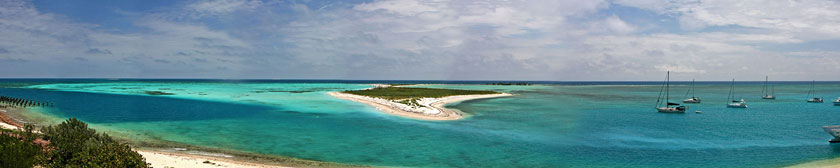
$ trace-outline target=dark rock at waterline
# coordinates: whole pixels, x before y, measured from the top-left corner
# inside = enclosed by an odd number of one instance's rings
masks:
[[[171,93],[159,91],[145,91],[146,94],[153,95],[176,95],[173,93]]]
[[[301,93],[312,92],[314,91],[306,90],[293,91],[279,90],[260,90],[258,91],[251,91],[254,93],[259,93],[274,92],[278,92],[295,93]]]

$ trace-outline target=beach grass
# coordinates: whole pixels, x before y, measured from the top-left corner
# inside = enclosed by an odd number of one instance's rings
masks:
[[[377,88],[362,90],[344,91],[343,93],[353,94],[358,95],[364,96],[381,98],[391,100],[397,100],[413,98],[437,98],[449,96],[464,95],[471,95],[494,94],[499,94],[499,92],[492,91],[474,90],[441,89],[435,88],[416,88],[394,87],[380,87],[382,88]]]
[[[396,83],[392,84],[388,84],[386,85],[395,86],[406,86],[415,85],[417,84],[403,83]]]

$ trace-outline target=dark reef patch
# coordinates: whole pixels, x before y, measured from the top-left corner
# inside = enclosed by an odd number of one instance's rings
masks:
[[[259,90],[257,91],[251,91],[254,93],[260,93],[273,92],[277,93],[275,92],[296,93],[301,93],[314,92],[310,90],[294,90],[290,91],[284,90]]]
[[[176,95],[173,93],[171,93],[159,91],[145,91],[146,94],[151,95]]]

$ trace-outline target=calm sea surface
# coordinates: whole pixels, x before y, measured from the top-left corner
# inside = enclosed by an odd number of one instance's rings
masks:
[[[334,162],[381,166],[445,167],[776,167],[829,158],[840,157],[840,146],[827,144],[829,137],[819,126],[840,124],[840,107],[829,102],[840,96],[840,82],[817,82],[815,93],[826,100],[826,104],[805,103],[810,82],[770,82],[775,86],[776,100],[760,100],[762,82],[741,82],[736,85],[736,96],[746,99],[749,109],[725,108],[729,82],[699,82],[695,89],[704,103],[689,105],[689,112],[682,114],[657,113],[653,108],[661,87],[659,82],[534,82],[542,85],[517,86],[466,85],[493,82],[489,81],[389,81],[275,80],[247,81],[225,80],[109,80],[84,79],[64,80],[31,79],[0,79],[0,95],[29,98],[55,102],[55,107],[42,109],[48,116],[59,118],[76,117],[100,129],[117,131],[144,139],[162,140],[195,145]],[[421,121],[385,115],[366,105],[330,97],[326,92],[368,88],[363,83],[449,83],[445,85],[425,85],[421,87],[490,90],[513,93],[513,97],[469,101],[449,106],[474,115],[459,121]],[[670,96],[678,101],[684,98],[687,84],[677,81]],[[147,95],[146,91],[168,92],[175,95]]]

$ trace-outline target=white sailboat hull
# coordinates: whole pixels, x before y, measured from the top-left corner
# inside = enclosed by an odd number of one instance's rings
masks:
[[[734,89],[735,80],[733,77],[732,83],[730,87],[729,95],[728,95],[727,99],[730,99],[730,97],[732,101],[727,103],[726,107],[729,108],[747,108],[747,105],[743,98],[739,101],[737,101],[733,98],[735,98],[735,94]]]
[[[748,107],[746,103],[730,103],[732,104],[727,104],[727,107],[730,108],[746,108]]]
[[[776,99],[776,97],[771,95],[765,95],[767,96],[762,96],[762,99]]]
[[[664,107],[656,108],[658,112],[665,113],[685,113],[685,112],[687,108],[686,108],[682,106],[678,107]]]
[[[823,103],[824,101],[823,99],[815,98],[807,100],[808,103]]]
[[[690,98],[692,99],[687,99],[683,100],[683,103],[701,103],[701,100],[698,98]]]
[[[840,106],[840,99],[833,101],[834,106]]]

